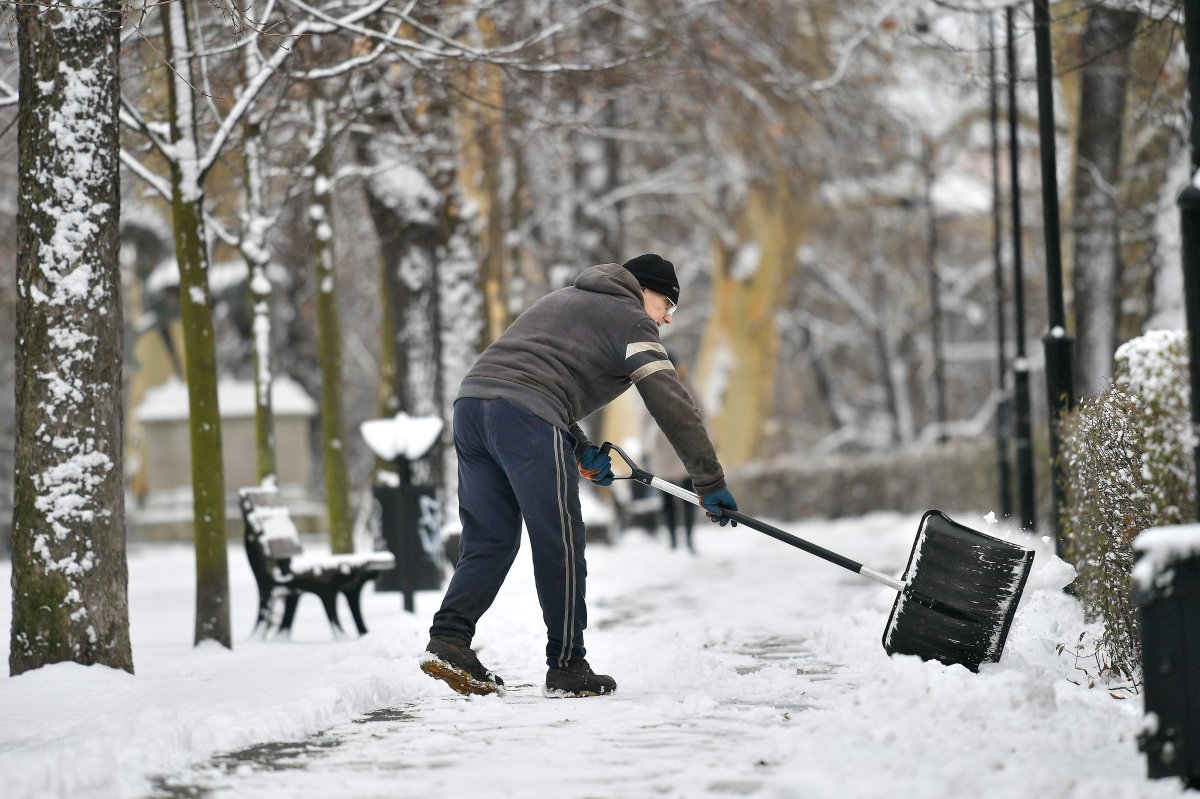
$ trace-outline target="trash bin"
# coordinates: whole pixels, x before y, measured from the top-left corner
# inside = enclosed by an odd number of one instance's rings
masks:
[[[1146,754],[1149,778],[1180,777],[1190,787],[1200,787],[1200,524],[1152,527],[1134,540],[1135,564],[1133,571],[1132,599],[1139,611],[1143,657],[1143,692],[1145,716],[1138,749]]]
[[[442,517],[441,506],[434,487],[414,485],[402,476],[398,485],[379,484],[374,487],[374,496],[380,507],[382,533],[387,547],[396,557],[396,567],[378,577],[375,584],[375,591],[402,591],[405,595],[405,610],[413,611],[412,593],[419,590],[436,590],[441,588],[444,574],[443,548],[441,538]],[[400,472],[408,472],[407,464]]]
[[[415,591],[440,589],[444,578],[445,566],[441,536],[442,520],[441,503],[433,486],[413,484],[411,464],[430,454],[444,426],[439,417],[410,417],[402,413],[393,418],[364,422],[360,429],[364,438],[376,455],[392,462],[397,469],[394,475],[383,475],[381,481],[372,488],[377,505],[383,542],[396,558],[396,567],[380,575],[375,582],[375,591],[398,591],[404,594],[404,610],[413,612]]]

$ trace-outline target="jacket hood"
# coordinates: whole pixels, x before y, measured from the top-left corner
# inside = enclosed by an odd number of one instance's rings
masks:
[[[640,285],[633,273],[616,263],[609,263],[590,267],[581,272],[574,282],[574,287],[582,290],[630,298],[636,301],[640,307],[643,303],[643,297]]]

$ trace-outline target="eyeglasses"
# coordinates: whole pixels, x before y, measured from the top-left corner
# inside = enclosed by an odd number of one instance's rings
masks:
[[[671,302],[668,297],[667,302],[667,306],[666,313],[670,316],[674,316],[678,308],[678,304]]]

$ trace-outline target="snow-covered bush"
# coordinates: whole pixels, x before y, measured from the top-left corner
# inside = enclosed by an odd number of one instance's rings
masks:
[[[1061,453],[1065,493],[1063,558],[1074,564],[1079,575],[1075,586],[1090,618],[1102,620],[1104,633],[1096,654],[1103,677],[1123,674],[1140,684],[1141,649],[1136,613],[1130,602],[1130,576],[1133,563],[1132,540],[1143,530],[1192,518],[1193,461],[1190,428],[1190,395],[1186,333],[1179,331],[1151,331],[1122,345],[1117,351],[1114,380],[1104,392],[1087,399],[1063,421]]]

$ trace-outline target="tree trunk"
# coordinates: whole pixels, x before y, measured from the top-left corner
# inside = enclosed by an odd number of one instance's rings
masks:
[[[314,235],[313,244],[316,270],[318,341],[321,372],[321,422],[323,449],[323,465],[332,552],[336,554],[353,553],[352,526],[349,497],[348,472],[344,443],[343,382],[341,325],[337,308],[336,277],[333,232],[333,183],[332,142],[327,138],[328,124],[325,100],[319,97],[312,102],[315,128],[313,146],[316,150],[313,160],[313,198],[309,216]]]
[[[1129,49],[1140,16],[1135,12],[1116,10],[1097,5],[1090,11],[1083,39],[1079,134],[1076,148],[1073,275],[1072,282],[1077,328],[1075,382],[1081,396],[1101,392],[1108,378],[1112,376],[1112,357],[1117,345],[1118,289],[1120,278],[1120,190],[1122,138],[1125,112]]]
[[[395,324],[392,333],[394,394],[398,400],[398,410],[413,416],[441,415],[440,347],[436,269],[439,238],[440,199],[424,175],[411,165],[396,161],[388,168],[379,169],[388,155],[373,153],[368,160],[378,171],[367,184],[367,200],[374,226],[379,238],[385,269],[387,314]],[[413,478],[425,485],[440,485],[440,468],[427,460],[413,465]],[[391,191],[400,183],[419,187],[420,200],[418,206],[397,204],[398,196]]]
[[[715,416],[715,441],[723,466],[728,470],[753,460],[760,452],[766,418],[770,414],[777,370],[778,340],[776,317],[784,295],[783,281],[793,268],[800,229],[808,213],[801,203],[784,191],[770,194],[756,187],[750,191],[748,203],[740,212],[739,233],[743,242],[761,249],[756,262],[741,273],[732,268],[737,257],[722,251],[718,256],[712,294],[713,307],[704,340],[697,387],[704,399],[699,404]],[[682,304],[688,304],[688,286],[683,286]]]
[[[513,316],[510,310],[511,274],[519,265],[508,242],[508,234],[520,225],[514,188],[518,182],[516,158],[511,149],[503,113],[507,102],[505,77],[501,67],[491,64],[481,64],[473,67],[474,91],[484,102],[472,104],[469,115],[459,116],[470,125],[464,136],[467,142],[463,184],[467,191],[474,187],[476,204],[481,208],[484,248],[480,263],[479,285],[486,317],[477,346],[481,350],[497,339],[512,322]],[[481,15],[478,22],[485,46],[498,45],[495,23],[488,15]]]
[[[271,223],[264,206],[263,185],[264,175],[262,151],[263,141],[260,115],[252,110],[244,119],[242,145],[245,193],[240,248],[250,275],[249,287],[252,312],[252,353],[255,391],[255,413],[254,422],[257,477],[261,486],[275,485],[277,472],[272,393],[271,284],[267,274],[271,256],[267,243],[267,232]],[[244,78],[257,74],[262,65],[255,47],[243,47]]]
[[[211,639],[231,648],[224,482],[220,418],[217,394],[217,370],[208,284],[208,259],[203,217],[203,192],[198,173],[199,150],[197,141],[189,25],[187,3],[172,2],[161,5],[165,58],[172,68],[168,89],[171,141],[177,155],[171,162],[172,207],[175,244],[180,276],[180,301],[185,350],[185,374],[188,387],[197,589],[195,628],[195,644]]]
[[[10,668],[13,675],[56,662],[96,663],[134,671],[129,635],[122,452],[123,438],[122,372],[123,316],[118,249],[120,204],[118,111],[120,3],[110,0],[83,10],[37,2],[17,6],[20,63],[16,432]]]
[[[936,152],[928,140],[923,146],[922,161],[924,188],[923,204],[926,216],[926,253],[930,284],[930,327],[935,421],[938,430],[937,441],[944,444],[948,439],[946,425],[948,421],[942,310],[942,284],[939,267],[938,221],[932,194],[935,177]]]
[[[908,364],[897,341],[899,331],[894,312],[894,289],[892,277],[893,266],[878,248],[878,241],[873,239],[872,255],[870,259],[873,301],[876,314],[873,320],[863,319],[864,324],[870,330],[879,371],[879,378],[884,390],[885,404],[891,430],[891,444],[898,445],[910,443],[914,436],[914,424],[910,394]]]

